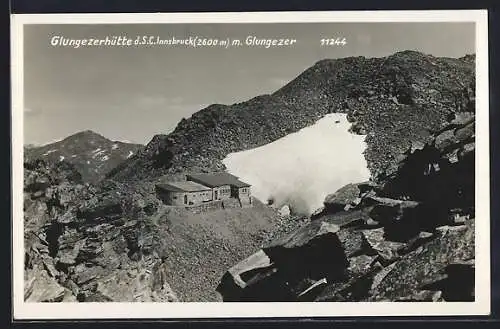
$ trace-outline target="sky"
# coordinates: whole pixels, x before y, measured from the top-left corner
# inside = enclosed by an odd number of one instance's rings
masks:
[[[382,57],[404,50],[414,50],[435,56],[458,57],[475,52],[474,23],[324,23],[211,24],[49,25],[24,25],[24,143],[39,145],[50,143],[83,130],[92,130],[110,139],[145,144],[156,134],[165,134],[174,129],[178,121],[213,103],[228,104],[242,102],[259,95],[274,92],[319,60],[353,56]],[[248,35],[263,38],[288,38],[297,40],[292,47],[210,47],[192,48],[179,46],[105,47],[62,47],[50,45],[54,36],[68,38],[101,38],[116,36],[126,36],[134,40],[138,36],[157,36],[163,39],[195,36],[244,41]],[[346,46],[320,46],[321,38],[346,38]]]

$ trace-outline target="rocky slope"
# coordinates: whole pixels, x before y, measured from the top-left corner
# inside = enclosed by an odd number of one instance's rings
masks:
[[[467,56],[459,59],[439,58],[411,51],[406,51],[382,58],[355,57],[320,61],[275,93],[256,97],[248,101],[227,106],[216,104],[201,110],[188,119],[183,119],[171,134],[155,136],[144,149],[114,169],[108,176],[118,181],[132,181],[185,171],[213,171],[225,169],[221,161],[227,154],[264,145],[312,124],[319,118],[330,112],[347,113],[350,121],[354,123],[353,132],[367,134],[368,147],[366,154],[370,169],[375,175],[396,163],[395,157],[410,145],[413,140],[426,141],[429,137],[428,129],[437,129],[451,113],[470,110],[474,102],[474,68],[475,56]]]
[[[295,228],[292,218],[287,226],[276,211],[255,201],[253,208],[228,208],[199,213],[181,208],[166,207],[158,200],[148,184],[129,186],[114,182],[106,181],[96,186],[83,182],[80,175],[71,164],[64,162],[53,163],[38,160],[25,163],[24,215],[25,219],[25,300],[30,301],[157,301],[216,301],[221,299],[215,290],[219,278],[229,266],[258,248],[278,230]]]
[[[26,162],[36,159],[42,159],[46,161],[55,162],[66,161],[74,165],[76,169],[80,172],[84,181],[89,182],[97,182],[103,178],[108,172],[120,163],[130,157],[141,149],[144,145],[112,141],[92,131],[88,130],[74,134],[60,141],[37,147],[32,145],[24,148]]]
[[[273,241],[252,255],[230,268],[222,278],[218,288],[225,301],[474,301],[474,296],[475,148],[475,120],[472,114],[463,113],[443,128],[435,132],[427,143],[416,142],[404,153],[400,155],[393,171],[381,176],[378,184],[371,182],[349,185],[326,197],[324,207],[312,215],[310,223],[291,233]]]
[[[160,261],[145,259],[130,261],[127,255],[127,243],[122,233],[123,227],[134,227],[116,215],[122,212],[121,204],[107,194],[104,186],[100,189],[83,182],[81,176],[73,165],[65,162],[53,163],[40,160],[25,163],[24,170],[25,188],[24,192],[25,244],[25,300],[41,302],[54,301],[176,301],[177,297],[165,280],[165,265]]]

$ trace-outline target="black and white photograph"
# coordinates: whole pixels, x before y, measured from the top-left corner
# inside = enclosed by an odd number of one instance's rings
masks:
[[[269,13],[119,15],[17,15],[13,20],[13,132],[14,264],[14,313],[22,317],[85,317],[84,309],[101,311],[103,317],[141,317],[141,309],[148,317],[207,316],[269,316],[336,315],[489,314],[488,73],[486,14],[480,11],[394,14],[381,12],[341,14],[290,13],[279,17]]]

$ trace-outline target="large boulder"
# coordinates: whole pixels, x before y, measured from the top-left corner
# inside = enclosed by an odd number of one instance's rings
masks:
[[[128,269],[115,271],[110,275],[101,277],[96,280],[96,291],[91,295],[86,297],[86,301],[95,301],[100,299],[102,301],[120,301],[143,302],[175,302],[179,301],[177,297],[166,280],[166,273],[168,270],[164,263],[156,263],[150,268],[144,264],[140,264],[136,267],[132,267]]]
[[[331,214],[342,211],[347,211],[357,207],[362,202],[364,198],[375,195],[379,188],[379,186],[372,181],[365,182],[354,184],[347,184],[332,194],[326,195],[324,202],[324,207],[315,213],[315,216],[328,213]]]
[[[348,184],[340,189],[334,193],[326,196],[324,202],[324,206],[328,212],[334,212],[346,210],[347,207],[357,205],[360,201],[359,197],[361,192],[357,185],[353,184]]]
[[[97,220],[108,217],[116,216],[120,216],[123,212],[123,208],[119,196],[117,195],[104,194],[104,195],[95,196],[81,205],[78,210],[78,217],[83,218],[88,221],[92,221]]]
[[[390,263],[396,260],[399,256],[398,251],[402,249],[406,245],[400,242],[387,240],[385,236],[385,231],[383,227],[379,227],[381,228],[362,230],[363,238],[365,242],[374,252],[379,257],[380,261],[386,263]]]
[[[475,254],[474,243],[474,224],[471,220],[467,225],[455,227],[443,227],[432,241],[422,245],[406,255],[396,262],[391,270],[377,286],[372,289],[368,301],[393,300],[407,296],[411,296],[419,290],[430,290],[434,283],[434,290],[443,290],[443,297],[453,294],[453,290],[465,288],[470,291],[470,282],[474,282],[474,275],[469,275],[466,268],[463,273],[456,274],[454,278],[452,273],[452,284],[435,285],[435,283],[444,279],[454,270],[453,264],[473,259]],[[448,273],[445,272],[448,267]]]
[[[229,269],[222,278],[217,290],[222,296],[224,301],[247,301],[258,300],[262,301],[269,300],[287,300],[292,298],[291,293],[283,281],[275,275],[278,270],[267,255],[262,249],[255,253]]]
[[[349,263],[346,257],[342,243],[337,235],[339,227],[333,224],[321,221],[315,221],[276,241],[229,269],[223,277],[217,289],[225,301],[285,301],[302,300],[313,297],[316,290],[326,282],[337,280],[344,276]]]
[[[62,286],[43,269],[37,267],[37,268],[31,270],[27,270],[25,276],[25,281],[24,296],[25,302],[53,302],[72,301],[76,301],[76,299],[69,290],[66,289]]]
[[[63,275],[55,266],[52,258],[47,255],[49,250],[43,239],[31,239],[25,246],[25,260],[24,283],[24,300],[27,302],[49,302],[76,301],[76,297],[72,292],[61,285],[60,280]]]

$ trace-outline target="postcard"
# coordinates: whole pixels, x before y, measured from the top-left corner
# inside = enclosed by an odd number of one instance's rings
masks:
[[[449,315],[486,315],[490,312],[488,35],[486,10],[460,11],[364,11],[113,14],[60,14],[12,15],[12,47],[13,309],[15,319],[228,318]]]

